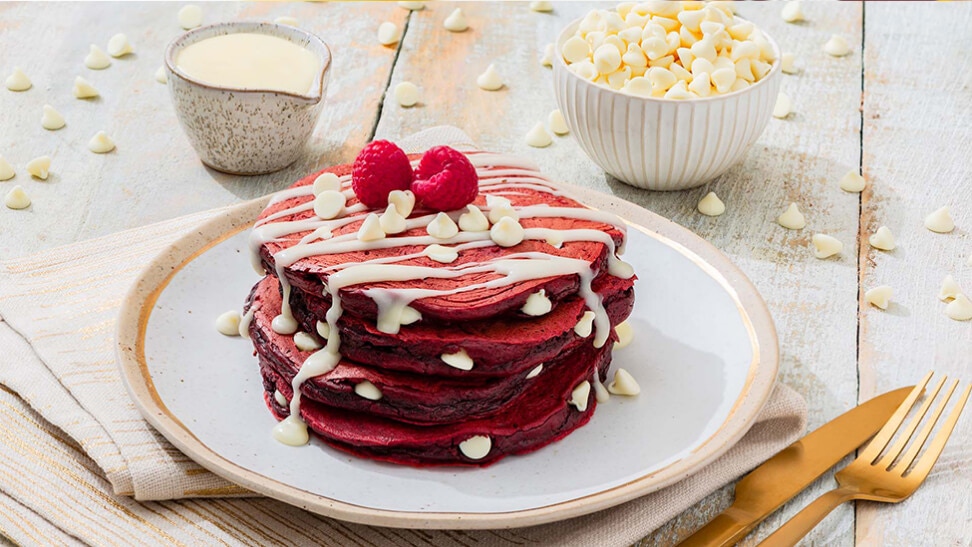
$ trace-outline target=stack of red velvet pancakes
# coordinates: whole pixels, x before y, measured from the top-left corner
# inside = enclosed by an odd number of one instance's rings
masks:
[[[618,326],[634,306],[633,272],[617,255],[624,242],[624,225],[611,215],[588,208],[570,198],[522,160],[500,154],[474,153],[461,156],[477,173],[475,197],[460,210],[430,210],[410,190],[390,190],[383,205],[367,206],[352,189],[351,165],[332,168],[300,180],[273,200],[259,218],[250,239],[266,275],[253,289],[247,302],[245,320],[260,363],[268,405],[277,418],[305,427],[332,446],[369,458],[416,465],[492,463],[503,456],[531,451],[563,437],[590,419],[610,363]]]

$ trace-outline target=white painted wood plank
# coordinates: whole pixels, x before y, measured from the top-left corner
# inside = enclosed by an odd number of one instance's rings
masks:
[[[747,4],[739,7],[741,14],[762,25],[786,50],[795,52],[805,69],[799,76],[785,76],[782,89],[793,98],[796,113],[788,120],[773,120],[744,162],[704,188],[676,193],[653,193],[631,188],[607,176],[587,158],[571,138],[557,138],[549,149],[533,149],[522,143],[525,132],[555,108],[549,71],[537,63],[544,44],[553,41],[559,29],[591,8],[590,4],[557,4],[553,15],[530,13],[525,3],[494,5],[462,3],[472,28],[469,33],[456,35],[442,31],[441,21],[455,6],[443,3],[413,14],[392,84],[409,79],[424,88],[425,101],[417,108],[403,109],[387,99],[376,135],[393,139],[435,124],[454,124],[464,129],[485,148],[514,152],[537,161],[547,173],[563,180],[611,193],[642,205],[696,231],[729,255],[751,277],[766,299],[780,331],[782,381],[798,389],[809,401],[811,427],[815,427],[856,404],[857,273],[855,240],[858,229],[858,196],[845,194],[835,184],[840,175],[859,164],[861,8],[858,4],[825,5],[803,4],[809,21],[795,26],[783,23],[779,15],[781,4]],[[644,544],[667,544],[685,536],[729,503],[728,492],[717,493],[646,540]],[[845,506],[813,533],[810,540],[839,546],[853,543],[853,510]],[[839,259],[815,260],[809,241],[814,230],[840,237],[847,249]],[[808,229],[789,233],[773,221],[791,200],[798,202],[807,215]],[[763,526],[747,543],[764,535],[829,485],[820,482]],[[490,63],[496,63],[509,86],[500,92],[486,92],[476,88],[475,77]],[[727,202],[728,212],[720,218],[704,218],[695,211],[696,201],[712,189]],[[835,32],[857,45],[854,54],[837,60],[824,54],[821,46]]]
[[[204,3],[205,23],[238,20],[271,20],[283,14],[298,17],[302,27],[318,34],[331,46],[334,62],[326,106],[314,136],[301,160],[282,171],[259,177],[229,176],[202,167],[177,121],[165,86],[153,80],[167,43],[182,32],[175,17],[182,3],[0,3],[0,79],[5,79],[15,65],[22,67],[35,84],[29,91],[17,94],[0,87],[0,153],[17,168],[17,178],[0,184],[0,194],[16,184],[23,185],[34,201],[29,211],[12,211],[0,206],[0,255],[10,257],[251,198],[285,186],[310,171],[325,165],[349,161],[369,137],[396,51],[376,42],[376,28],[384,18],[403,24],[408,12],[393,4],[275,3],[219,3]],[[91,42],[104,49],[110,36],[124,31],[135,46],[135,55],[113,60],[110,68],[99,71],[86,69],[82,63]],[[53,156],[52,175],[47,182],[31,180],[24,167],[31,158],[46,154]],[[43,104],[51,104],[66,117],[67,127],[50,133],[39,126]],[[87,150],[87,141],[99,130],[106,130],[117,144],[117,151],[97,156]],[[76,75],[89,79],[103,95],[94,101],[77,101],[70,92]]]
[[[865,174],[871,186],[864,196],[862,239],[884,224],[896,235],[898,247],[890,253],[862,247],[860,258],[862,290],[887,283],[895,290],[894,303],[885,312],[862,303],[860,330],[860,372],[862,400],[896,386],[913,384],[930,369],[972,382],[972,322],[956,322],[946,317],[937,296],[942,279],[951,273],[967,293],[972,295],[972,267],[965,263],[972,250],[972,78],[962,67],[969,67],[968,39],[972,36],[972,5],[965,3],[870,3],[866,5],[865,79],[863,153]],[[967,409],[942,457],[925,484],[908,501],[895,505],[858,503],[857,538],[861,545],[969,545],[972,529],[972,409]],[[942,206],[950,205],[957,229],[951,234],[935,234],[923,228],[923,216]]]

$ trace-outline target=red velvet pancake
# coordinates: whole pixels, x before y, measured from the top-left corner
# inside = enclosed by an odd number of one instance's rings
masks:
[[[577,275],[562,275],[527,281],[500,288],[480,289],[449,295],[428,297],[415,301],[413,305],[428,322],[476,320],[500,315],[517,310],[531,293],[543,289],[552,300],[577,293],[579,282]],[[285,269],[284,275],[296,289],[312,295],[320,295],[330,273],[329,267],[346,263],[422,252],[426,245],[419,245],[308,257],[298,261]],[[527,240],[510,248],[493,246],[463,251],[452,266],[523,252],[537,251],[552,255],[580,259],[589,262],[595,275],[606,269],[608,248],[601,242],[565,242],[559,249],[543,241]],[[410,281],[372,283],[367,288],[421,288],[437,290],[448,290],[501,277],[490,273],[478,273],[451,279],[421,279]],[[525,229],[536,227],[556,229],[596,229],[609,234],[618,246],[623,240],[623,234],[611,225],[590,221],[556,217],[552,218],[523,218],[520,222]],[[575,200],[534,189],[516,188],[517,193],[503,194],[516,207],[544,204],[556,207],[587,208]],[[363,293],[365,287],[353,286],[341,290],[342,306],[352,315],[374,319],[378,312],[373,300]],[[274,272],[273,254],[292,246],[310,232],[300,232],[262,245],[260,255],[268,272]],[[260,219],[311,200],[312,195],[287,199],[271,205],[261,214]],[[438,267],[443,266],[425,256],[399,262],[403,265]],[[333,231],[334,235],[356,232],[364,220],[360,219]],[[288,221],[314,218],[314,211],[303,211],[274,221]],[[312,185],[319,173],[315,173],[296,182],[292,187]],[[346,165],[324,170],[341,176],[350,172],[350,166]],[[395,236],[426,236],[424,226]],[[475,205],[486,205],[486,195],[479,193]],[[414,218],[431,213],[417,208],[410,216]],[[518,176],[509,176],[509,182],[516,183]],[[349,208],[358,202],[353,198],[348,201]]]
[[[602,380],[610,364],[611,353],[608,345],[598,351],[586,343],[580,347],[551,374],[537,376],[523,393],[514,403],[504,406],[500,412],[488,418],[438,426],[423,426],[404,423],[301,399],[301,416],[313,433],[331,445],[354,454],[388,462],[420,466],[449,464],[482,466],[490,464],[509,454],[519,454],[532,451],[563,437],[589,420],[596,405],[594,390],[590,391],[586,409],[582,412],[568,403],[578,382],[575,378],[588,376],[596,367]],[[279,420],[289,415],[289,409],[276,403],[272,392],[277,389],[289,400],[292,394],[290,383],[264,368],[265,403]],[[491,449],[485,457],[474,461],[459,451],[459,444],[475,435],[485,435],[491,438]]]

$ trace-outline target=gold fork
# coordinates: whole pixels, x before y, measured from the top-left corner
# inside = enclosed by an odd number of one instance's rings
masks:
[[[940,402],[910,447],[905,451],[906,446],[946,382],[947,377],[942,377],[908,424],[902,428],[905,419],[933,375],[930,371],[912,391],[881,430],[852,463],[835,475],[839,487],[820,496],[762,542],[759,547],[793,546],[837,506],[845,502],[858,499],[894,503],[900,502],[910,496],[924,480],[938,459],[972,391],[972,385],[967,386],[923,455],[915,461],[957,387],[958,380],[953,381]],[[898,431],[902,432],[892,447],[881,457],[882,453]]]

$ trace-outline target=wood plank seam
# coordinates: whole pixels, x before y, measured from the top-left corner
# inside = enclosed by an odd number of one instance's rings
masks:
[[[395,69],[398,63],[405,39],[408,32],[410,22],[414,12],[409,10],[404,22],[401,35],[397,44],[396,49],[380,99],[366,143],[370,143],[374,138],[381,118],[385,100],[387,96],[394,74]]]

